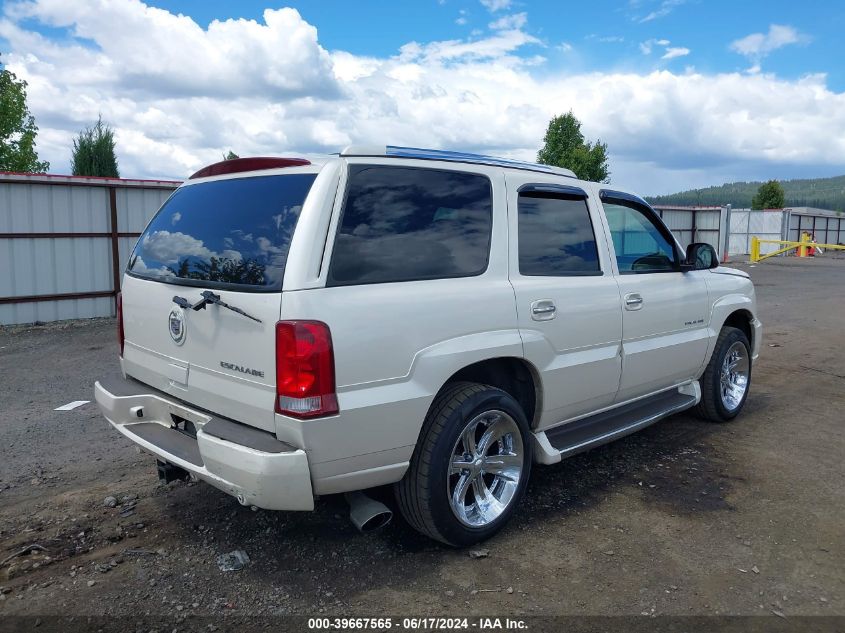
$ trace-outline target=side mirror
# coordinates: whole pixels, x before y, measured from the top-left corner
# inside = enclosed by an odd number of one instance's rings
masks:
[[[686,250],[686,255],[685,268],[688,270],[703,270],[716,268],[719,264],[718,256],[712,245],[705,243],[691,243]]]

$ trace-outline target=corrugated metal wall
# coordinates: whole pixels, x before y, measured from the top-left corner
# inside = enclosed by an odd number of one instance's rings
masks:
[[[729,255],[745,255],[750,254],[751,239],[752,235],[765,240],[777,240],[784,239],[784,227],[785,213],[781,210],[766,210],[732,209],[730,216]],[[761,254],[766,254],[779,249],[779,244],[760,244]]]
[[[174,182],[84,178],[42,175],[0,174],[0,271],[0,325],[114,315],[114,279],[118,279],[136,239],[148,221],[179,183]],[[113,261],[118,261],[118,276],[114,270]]]
[[[657,206],[655,208],[662,218],[664,222],[676,237],[683,248],[694,242],[702,242],[711,244],[720,255],[724,252],[724,238],[727,207],[681,207]]]
[[[845,244],[845,218],[839,217],[805,214],[790,214],[789,235],[788,239],[792,241],[800,241],[801,233],[806,231],[820,244]]]

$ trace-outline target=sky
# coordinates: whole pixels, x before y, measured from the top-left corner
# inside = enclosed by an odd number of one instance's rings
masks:
[[[612,183],[649,196],[732,181],[827,176],[845,174],[845,1],[841,0],[603,0],[580,1],[478,0],[310,0],[306,1],[36,0],[4,0],[0,6],[0,62],[28,83],[28,104],[39,128],[37,150],[55,173],[69,173],[73,138],[100,115],[114,128],[122,177],[182,179],[231,150],[242,156],[333,153],[348,145],[402,145],[471,151],[534,161],[550,118],[573,110],[587,139],[608,143]]]

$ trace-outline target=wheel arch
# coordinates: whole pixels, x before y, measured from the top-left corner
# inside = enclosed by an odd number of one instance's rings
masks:
[[[456,371],[443,383],[437,395],[456,382],[471,382],[493,386],[511,395],[522,407],[531,428],[534,428],[542,410],[542,391],[539,373],[535,367],[523,358],[508,356],[484,359],[467,365]]]
[[[749,342],[750,348],[754,350],[754,328],[752,324],[754,317],[750,310],[742,308],[735,310],[727,315],[719,330],[726,326],[737,328],[745,334]]]
[[[757,349],[758,342],[754,339],[760,334],[754,325],[756,306],[753,295],[737,293],[730,293],[716,300],[711,309],[709,336],[709,345],[701,369],[702,373],[713,353],[720,332],[725,325],[736,327],[744,332],[748,338],[752,353]]]

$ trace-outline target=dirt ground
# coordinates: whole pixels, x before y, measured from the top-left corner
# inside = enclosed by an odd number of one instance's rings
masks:
[[[235,615],[549,615],[768,615],[773,621],[803,615],[845,615],[845,436],[842,419],[845,408],[845,259],[812,260],[786,259],[739,267],[750,271],[756,284],[765,339],[745,411],[734,423],[713,426],[681,413],[635,435],[553,466],[535,468],[525,502],[508,529],[484,545],[490,555],[475,559],[465,551],[447,549],[416,534],[398,518],[381,532],[362,536],[353,529],[342,498],[323,498],[314,514],[253,511],[206,484],[158,484],[154,462],[107,426],[93,402],[71,411],[53,411],[69,401],[91,399],[94,380],[118,369],[114,321],[100,320],[24,328],[0,328],[0,561],[33,544],[36,551],[0,563],[0,619],[13,615],[160,615],[179,623],[192,614],[231,617]],[[221,572],[216,557],[232,550],[245,550],[251,561],[241,571]],[[104,507],[106,496],[115,496],[118,507]]]

